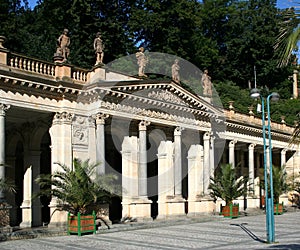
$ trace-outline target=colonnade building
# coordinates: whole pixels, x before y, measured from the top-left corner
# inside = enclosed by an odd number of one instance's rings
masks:
[[[59,168],[57,161],[71,167],[73,158],[88,159],[92,162],[100,162],[97,171],[101,173],[116,173],[123,190],[122,198],[114,198],[109,210],[110,220],[115,221],[125,217],[133,217],[139,220],[158,219],[166,219],[181,216],[194,216],[218,212],[221,201],[214,202],[209,194],[209,181],[215,170],[221,163],[232,163],[240,176],[248,176],[251,188],[246,197],[236,200],[242,209],[260,209],[262,192],[258,184],[262,177],[263,161],[263,143],[261,118],[256,116],[251,112],[247,114],[238,113],[231,105],[229,109],[222,109],[211,103],[208,99],[196,94],[171,80],[152,80],[119,73],[103,67],[95,67],[90,70],[81,69],[65,63],[57,63],[46,62],[10,52],[1,46],[0,55],[0,178],[12,179],[17,187],[16,194],[0,192],[0,198],[4,199],[12,206],[10,215],[11,225],[19,225],[23,227],[39,226],[50,221],[50,225],[59,225],[66,222],[66,213],[55,210],[58,201],[45,198],[32,200],[32,195],[40,189],[34,180],[40,174],[52,173]],[[288,171],[299,172],[299,146],[288,144],[293,128],[283,123],[272,122],[272,149],[274,166],[286,165]]]

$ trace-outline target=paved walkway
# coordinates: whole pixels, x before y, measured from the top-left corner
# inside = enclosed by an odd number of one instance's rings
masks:
[[[0,249],[16,249],[45,250],[49,249],[54,250],[63,249],[74,250],[115,249],[229,249],[278,249],[293,250],[300,249],[300,212],[289,212],[282,215],[275,216],[275,232],[277,244],[269,244],[265,243],[266,238],[265,215],[246,216],[235,219],[227,219],[217,216],[208,221],[197,222],[189,220],[183,220],[179,223],[165,223],[149,224],[148,228],[138,229],[133,225],[131,230],[127,228],[123,230],[109,230],[92,235],[87,235],[80,237],[75,235],[69,236],[41,237],[33,239],[19,240],[15,240],[0,242]]]

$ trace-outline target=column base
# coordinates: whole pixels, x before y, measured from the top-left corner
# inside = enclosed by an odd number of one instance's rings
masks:
[[[51,208],[50,211],[51,216],[50,221],[48,225],[49,228],[58,227],[66,227],[67,225],[67,214],[69,214],[65,211],[57,210],[55,208]]]
[[[142,197],[140,198],[135,198],[122,201],[122,207],[123,205],[122,214],[122,220],[126,220],[127,218],[131,220],[140,221],[138,222],[145,221],[151,221],[153,220],[151,216],[151,203],[153,202],[146,197]]]
[[[214,201],[211,198],[205,197],[201,198],[197,198],[193,200],[188,200],[188,212],[187,216],[190,217],[196,217],[201,215],[205,215],[212,214],[214,213],[216,209],[216,205]]]
[[[158,200],[158,214],[157,219],[166,219],[182,217],[186,217],[185,210],[185,204],[186,200],[181,196],[167,196],[166,199],[162,200]]]

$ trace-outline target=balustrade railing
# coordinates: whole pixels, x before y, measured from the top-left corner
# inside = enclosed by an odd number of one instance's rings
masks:
[[[14,53],[10,53],[10,56],[8,60],[8,65],[14,68],[27,71],[50,76],[54,76],[55,74],[55,64],[53,63],[45,62],[41,60],[34,59],[22,56]]]
[[[73,67],[71,71],[72,77],[72,79],[78,81],[85,82],[89,79],[88,78],[89,71],[87,70],[75,67]]]

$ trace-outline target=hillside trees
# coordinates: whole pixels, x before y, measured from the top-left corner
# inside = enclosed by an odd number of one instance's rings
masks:
[[[278,68],[279,51],[274,51],[274,46],[284,15],[276,10],[276,1],[251,0],[247,1],[231,0],[206,0],[202,1],[192,0],[114,0],[110,1],[100,0],[78,0],[74,1],[40,0],[38,5],[32,11],[26,5],[26,1],[16,0],[3,0],[0,5],[1,34],[7,37],[6,48],[33,57],[51,61],[56,48],[56,40],[64,28],[68,28],[71,41],[69,62],[74,65],[90,69],[95,63],[95,54],[93,48],[93,41],[97,32],[101,32],[105,47],[104,64],[122,56],[135,53],[139,46],[143,46],[151,52],[158,52],[172,54],[189,61],[196,65],[201,70],[208,69],[215,85],[231,82],[239,88],[247,90],[249,81],[254,85],[254,65],[256,69],[258,87],[266,86],[272,90],[277,90],[283,98],[289,98],[291,94],[290,90],[291,82],[289,78],[293,69],[289,66]],[[228,93],[221,92],[221,100],[223,94],[228,97]]]

